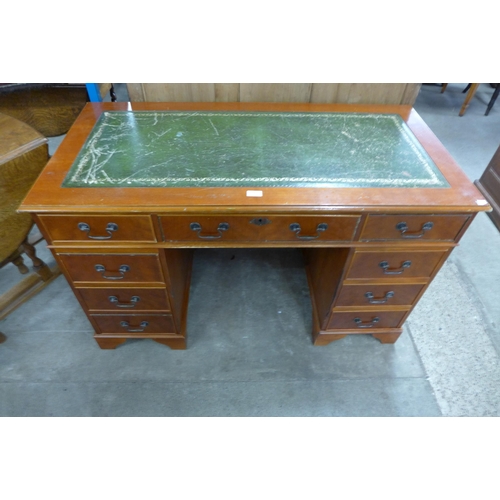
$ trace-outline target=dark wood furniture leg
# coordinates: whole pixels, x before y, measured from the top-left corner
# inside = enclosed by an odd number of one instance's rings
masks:
[[[12,263],[15,265],[21,274],[25,274],[29,273],[29,268],[25,265],[24,260],[22,256],[18,250],[18,255],[11,258]]]
[[[485,116],[489,116],[488,115],[494,104],[500,92],[500,83],[497,83],[493,94],[490,100],[485,113]]]

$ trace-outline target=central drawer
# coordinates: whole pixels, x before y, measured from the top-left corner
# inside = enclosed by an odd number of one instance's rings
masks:
[[[163,283],[163,277],[160,262],[157,254],[113,254],[109,253],[105,254],[85,254],[70,253],[66,254],[58,254],[58,256],[74,283],[85,282],[115,283],[116,284],[137,282]]]
[[[352,241],[360,218],[356,215],[329,215],[325,216],[317,215],[312,216],[304,215],[293,216],[285,215],[218,215],[208,216],[195,214],[178,216],[160,216],[160,222],[165,241],[173,242],[178,241],[200,242],[221,241],[260,241],[264,242],[281,241],[297,242],[334,241]]]

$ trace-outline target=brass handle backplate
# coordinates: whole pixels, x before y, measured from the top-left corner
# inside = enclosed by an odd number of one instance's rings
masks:
[[[110,296],[109,295],[108,300],[117,307],[120,308],[134,308],[139,301],[140,301],[140,297],[138,296],[132,296],[129,302],[119,302],[119,301],[118,297],[114,296]]]
[[[401,274],[403,273],[405,269],[409,268],[411,265],[411,261],[405,261],[402,263],[400,268],[393,269],[389,268],[389,263],[386,261],[382,261],[379,263],[379,267],[383,268],[383,273],[387,275],[396,275]]]
[[[87,237],[91,239],[98,240],[104,240],[111,239],[113,235],[112,233],[118,231],[118,225],[112,222],[108,223],[105,229],[109,236],[92,236],[90,233],[91,229],[89,224],[82,222],[78,224],[78,229],[82,231],[87,233]]]
[[[103,278],[110,280],[120,280],[124,278],[126,272],[130,271],[130,266],[126,265],[121,265],[118,270],[120,274],[120,276],[108,276],[104,274],[106,271],[105,265],[97,264],[95,266],[95,270],[100,273]]]
[[[383,298],[374,298],[374,296],[372,292],[367,292],[363,295],[369,300],[367,301],[371,304],[383,304],[388,302],[388,299],[393,297],[394,296],[394,292],[392,291],[388,291]]]
[[[120,324],[123,328],[126,328],[128,332],[143,332],[149,324],[149,322],[147,321],[143,321],[139,324],[139,328],[131,327],[130,323],[127,321],[121,321]]]
[[[220,235],[201,235],[202,229],[202,225],[196,222],[190,224],[190,230],[197,232],[197,234],[200,239],[209,240],[219,239],[223,237],[223,232],[229,230],[229,223],[223,222],[218,225],[217,230]]]
[[[320,237],[320,233],[325,231],[329,228],[327,223],[321,223],[317,225],[316,230],[316,235],[312,236],[301,236],[300,234],[302,230],[300,224],[298,223],[293,223],[288,227],[291,231],[295,232],[296,236],[297,239],[307,241],[316,239]]]
[[[380,322],[380,317],[374,317],[371,321],[367,322],[363,322],[360,317],[356,317],[353,321],[355,322],[358,328],[370,328],[374,327],[376,323]]]
[[[422,225],[420,232],[414,233],[408,233],[408,226],[406,222],[400,222],[396,225],[396,229],[401,232],[402,238],[411,239],[415,239],[422,238],[426,232],[432,229],[435,223],[431,222],[427,222]]]

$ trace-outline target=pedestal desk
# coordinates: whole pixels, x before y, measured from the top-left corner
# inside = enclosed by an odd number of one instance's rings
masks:
[[[186,348],[186,323],[193,251],[197,248],[220,247],[297,247],[303,249],[312,303],[314,345],[323,345],[351,334],[370,334],[384,343],[395,343],[406,319],[477,213],[490,207],[420,117],[410,106],[384,106],[248,103],[88,103],[19,209],[32,214],[95,331],[94,337],[101,348],[113,348],[131,338],[149,338],[178,350]]]

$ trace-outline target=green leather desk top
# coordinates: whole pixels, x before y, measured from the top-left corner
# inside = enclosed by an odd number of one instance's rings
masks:
[[[101,115],[63,182],[63,187],[337,187],[447,188],[449,184],[399,115],[390,114],[336,113],[311,113],[148,111],[108,111]]]

